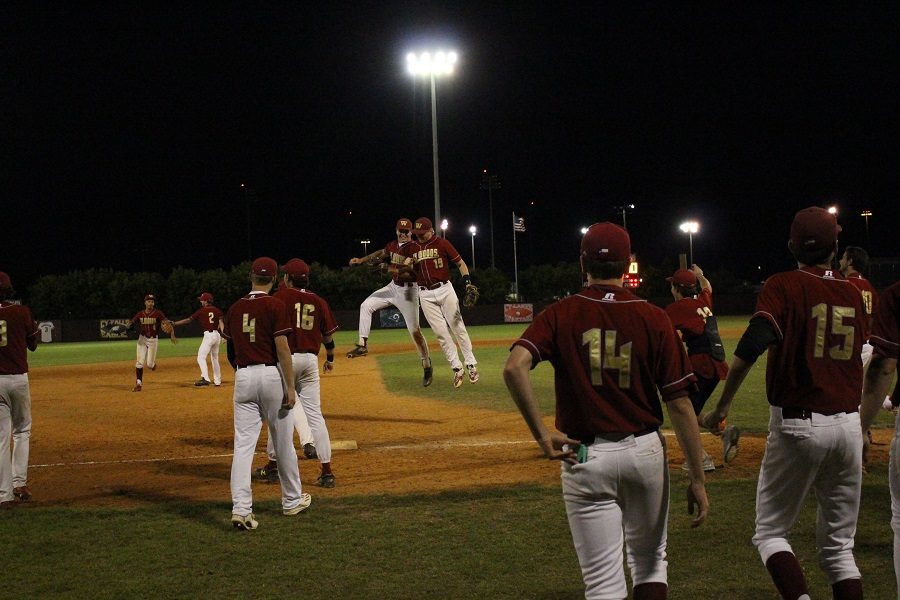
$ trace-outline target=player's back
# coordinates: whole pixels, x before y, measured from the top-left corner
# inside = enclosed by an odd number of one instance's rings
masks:
[[[19,374],[28,372],[27,357],[27,337],[37,335],[37,328],[30,310],[25,306],[0,302],[0,374]]]
[[[865,311],[860,293],[851,283],[832,270],[815,267],[804,267],[794,271],[777,274],[767,280],[758,300],[756,316],[763,316],[772,322],[780,339],[769,351],[767,370],[767,393],[771,404],[784,407],[798,407],[826,413],[856,411],[860,400],[863,371],[860,355],[865,331]]]
[[[275,364],[277,360],[274,341],[276,334],[287,334],[290,330],[286,321],[284,303],[280,300],[261,292],[250,294],[238,300],[230,307],[226,316],[225,330],[226,336],[232,339],[238,364],[244,366],[251,364]]]
[[[292,352],[306,352],[317,354],[324,336],[336,330],[337,326],[332,315],[330,308],[325,300],[313,292],[299,288],[281,288],[276,292],[275,297],[283,302],[287,308],[293,333],[289,338],[289,342]]]

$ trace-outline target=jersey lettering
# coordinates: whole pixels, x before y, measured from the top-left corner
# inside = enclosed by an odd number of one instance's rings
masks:
[[[865,309],[867,315],[872,315],[873,311],[873,296],[871,292],[867,290],[861,290],[861,292]]]
[[[214,324],[215,313],[211,312],[209,312],[208,315],[208,319],[210,324]]]
[[[705,322],[709,317],[714,316],[710,308],[706,306],[702,306],[697,308],[696,312]]]
[[[0,347],[6,347],[8,344],[8,325],[6,320],[0,320]]]
[[[243,318],[242,331],[245,333],[249,333],[250,342],[253,343],[256,341],[256,319],[254,318],[251,319],[248,313],[243,313]]]
[[[843,336],[843,342],[839,345],[828,347],[829,357],[836,360],[849,360],[852,356],[855,331],[854,326],[844,324],[844,318],[855,318],[855,309],[851,307],[831,306],[831,320],[828,319],[828,305],[823,302],[812,307],[811,312],[811,317],[816,320],[816,332],[814,348],[814,358],[823,358],[825,351],[825,339],[829,323],[831,336]]]
[[[298,302],[294,305],[296,316],[296,328],[310,331],[314,328],[315,316],[312,314],[315,310],[315,306],[311,304],[303,304]]]
[[[603,369],[618,371],[618,387],[622,389],[629,389],[631,381],[631,359],[632,341],[624,344],[616,351],[616,331],[594,328],[583,333],[582,344],[588,346],[589,360],[591,371],[591,381],[594,386],[603,386],[602,373]]]

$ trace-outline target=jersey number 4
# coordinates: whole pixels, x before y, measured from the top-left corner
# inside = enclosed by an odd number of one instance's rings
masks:
[[[843,336],[843,342],[839,345],[832,346],[828,348],[829,357],[836,360],[849,360],[853,355],[853,350],[855,331],[853,325],[844,324],[844,318],[855,318],[855,309],[851,307],[831,306],[831,317],[829,321],[829,306],[824,303],[820,303],[811,308],[811,317],[816,320],[816,325],[814,351],[814,357],[819,358],[824,357],[826,332],[834,336]]]
[[[594,386],[603,386],[603,380],[602,373],[604,369],[618,371],[618,388],[625,389],[630,388],[632,342],[625,343],[619,348],[617,354],[615,330],[603,330],[596,328],[584,332],[582,336],[582,344],[588,346],[591,375],[591,381]]]

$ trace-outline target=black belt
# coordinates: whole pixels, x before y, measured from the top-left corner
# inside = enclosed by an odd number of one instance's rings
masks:
[[[841,413],[854,413],[859,410],[855,406],[852,410],[840,411],[814,411],[810,409],[797,407],[782,407],[782,419],[798,419],[811,420],[813,412],[826,416],[830,416]]]
[[[425,290],[434,290],[448,283],[447,281],[437,283],[426,286],[420,286],[420,289],[424,291]]]
[[[625,433],[621,432],[605,432],[594,434],[589,436],[577,437],[584,445],[589,445],[594,443],[597,436],[606,440],[616,442],[631,436],[636,438],[655,433],[658,431],[658,428],[649,428],[636,432]]]
[[[265,366],[277,366],[277,363],[251,363],[253,364],[245,365],[240,365],[236,368],[239,369],[246,368],[252,366],[261,365],[261,364]]]
[[[395,285],[397,285],[401,287],[414,287],[417,285],[416,282],[400,282],[394,281]]]

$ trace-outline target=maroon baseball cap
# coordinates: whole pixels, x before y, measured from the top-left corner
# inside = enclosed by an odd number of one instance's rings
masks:
[[[682,286],[691,287],[696,285],[698,280],[694,272],[687,269],[679,269],[670,277],[666,278],[667,281],[677,286]]]
[[[433,229],[433,225],[431,221],[427,217],[423,217],[416,220],[413,232],[417,234],[425,233]]]
[[[842,229],[837,223],[835,215],[820,207],[809,207],[796,212],[790,230],[790,240],[792,247],[796,250],[806,249],[814,251],[836,247],[837,237]]]
[[[277,276],[278,270],[277,262],[273,259],[268,257],[260,257],[253,261],[251,269],[251,274],[261,276],[268,276],[273,277]]]
[[[298,258],[293,258],[284,265],[282,267],[283,272],[295,278],[306,276],[308,276],[310,271],[309,267],[306,262]]]
[[[408,230],[413,230],[413,225],[411,220],[407,218],[401,218],[397,221],[395,229],[399,231],[399,230],[403,229]]]
[[[583,236],[581,243],[581,255],[585,258],[602,262],[609,262],[626,261],[630,259],[631,255],[630,237],[627,231],[621,227],[610,222],[594,223]]]
[[[10,278],[6,272],[0,272],[0,289],[12,289],[12,286]]]
[[[198,298],[199,301],[213,302],[213,298],[214,299],[212,294],[208,292],[203,292]]]
[[[154,300],[155,302],[155,295],[151,293],[149,293],[145,295],[144,300]]]

